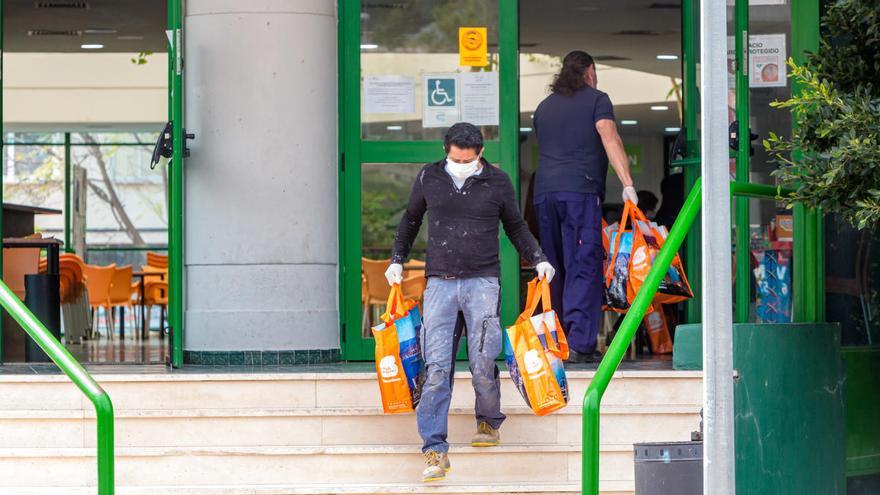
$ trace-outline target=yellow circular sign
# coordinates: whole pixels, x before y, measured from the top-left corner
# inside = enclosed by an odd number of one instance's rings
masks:
[[[463,31],[462,36],[462,44],[466,49],[470,51],[474,51],[479,50],[483,46],[484,42],[483,35],[479,30],[475,29],[468,29]]]

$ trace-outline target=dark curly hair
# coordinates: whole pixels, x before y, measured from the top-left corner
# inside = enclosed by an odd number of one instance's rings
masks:
[[[462,149],[472,149],[479,153],[483,148],[484,142],[482,134],[479,128],[469,123],[461,122],[450,127],[447,132],[444,139],[444,148],[448,154],[452,145]]]
[[[569,96],[573,94],[587,85],[583,75],[589,67],[594,65],[594,60],[587,52],[577,50],[571,52],[564,57],[562,69],[555,77],[553,82],[550,86],[551,92],[559,94]]]

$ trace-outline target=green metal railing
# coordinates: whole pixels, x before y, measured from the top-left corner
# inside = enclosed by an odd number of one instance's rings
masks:
[[[600,451],[599,434],[600,410],[601,401],[613,375],[620,364],[657,291],[660,284],[696,219],[701,207],[702,185],[701,178],[697,178],[663,246],[656,257],[653,265],[645,281],[633,301],[586,391],[583,402],[582,449],[582,493],[586,495],[599,495],[599,455]],[[730,187],[732,196],[771,199],[780,199],[791,194],[792,190],[776,186],[731,182]],[[736,304],[744,304],[748,307],[748,292],[745,301],[738,300]]]
[[[112,403],[109,396],[96,381],[5,284],[0,280],[0,304],[21,326],[52,360],[92,402],[96,410],[97,428],[98,495],[114,495],[114,416]]]

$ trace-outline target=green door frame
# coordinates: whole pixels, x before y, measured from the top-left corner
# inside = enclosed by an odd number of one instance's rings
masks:
[[[169,286],[168,317],[172,342],[171,358],[173,367],[181,367],[183,363],[183,344],[185,295],[184,288],[184,243],[183,188],[184,148],[186,144],[184,133],[183,92],[182,0],[168,0],[168,29],[172,32],[169,54],[169,90],[170,119],[173,124],[173,155],[168,176],[169,186],[168,221]]]
[[[360,46],[360,0],[338,0],[339,30],[339,137],[339,244],[340,328],[342,355],[344,360],[369,360],[373,358],[373,341],[361,337],[361,167],[367,163],[425,163],[435,161],[441,156],[442,143],[438,141],[417,141],[399,142],[364,140],[361,135],[360,88],[361,81]],[[502,89],[500,97],[499,139],[487,142],[485,156],[510,175],[518,190],[519,147],[518,0],[499,0],[499,84]],[[510,241],[503,237],[501,242],[502,320],[508,324],[515,319],[519,305],[519,258]]]
[[[797,322],[819,322],[825,319],[824,242],[823,218],[820,211],[806,209],[803,205],[796,205],[794,211],[793,293],[792,321]],[[700,58],[696,41],[699,30],[699,3],[695,0],[682,0],[682,43],[684,91],[684,123],[687,145],[686,158],[676,163],[684,167],[686,191],[692,186],[699,174],[698,90],[696,76],[696,68]],[[749,0],[735,0],[735,51],[737,63],[736,84],[736,116],[738,123],[739,151],[736,155],[736,182],[750,183],[749,131],[750,107],[746,40],[749,35]],[[818,0],[791,2],[791,56],[799,65],[805,62],[807,53],[818,49],[820,37],[820,12]],[[697,224],[688,237],[686,247],[686,269],[696,297],[687,304],[687,322],[694,323],[701,321],[700,298],[701,241]],[[737,281],[749,281],[751,276],[749,245],[749,198],[735,198],[737,233],[736,237]],[[735,321],[742,323],[748,321],[751,296],[751,283],[737,283]],[[796,92],[800,89],[795,85],[791,92]]]

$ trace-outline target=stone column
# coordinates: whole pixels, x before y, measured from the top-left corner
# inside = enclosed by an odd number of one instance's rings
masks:
[[[185,165],[185,214],[186,318],[184,347],[193,362],[218,356],[217,361],[228,359],[222,351],[313,351],[302,354],[314,361],[339,356],[337,210],[337,29],[335,0],[187,0],[185,12],[185,115],[187,131],[197,134]],[[292,352],[280,352],[281,362],[294,359]],[[230,352],[233,362],[242,356]]]

